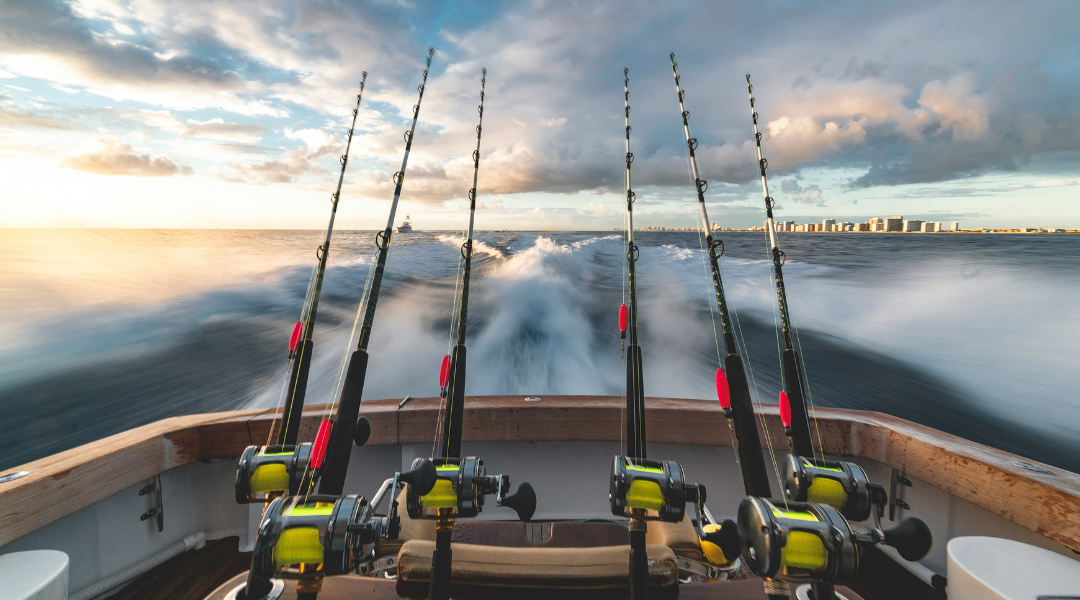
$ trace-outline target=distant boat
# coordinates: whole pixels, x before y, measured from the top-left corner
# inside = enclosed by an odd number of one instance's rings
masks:
[[[410,215],[406,214],[406,218],[402,224],[396,229],[400,233],[409,233],[414,232],[410,222]]]

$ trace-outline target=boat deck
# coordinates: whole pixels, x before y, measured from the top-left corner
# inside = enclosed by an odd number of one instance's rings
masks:
[[[367,577],[350,576],[326,579],[319,597],[320,600],[355,600],[361,598],[368,600],[397,600],[402,597],[398,593],[396,583],[391,580],[380,580]],[[679,600],[767,600],[760,580],[744,580],[711,584],[693,584],[679,586]],[[246,581],[246,573],[236,576],[205,600],[223,600],[228,592]],[[296,600],[295,585],[287,585],[279,600]],[[862,600],[862,597],[843,587],[838,587],[837,591],[850,600]],[[568,597],[562,593],[552,593],[561,600]],[[794,590],[789,598],[796,600]]]

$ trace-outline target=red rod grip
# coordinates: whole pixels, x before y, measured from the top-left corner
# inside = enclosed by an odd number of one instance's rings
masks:
[[[450,355],[445,355],[442,360],[439,379],[441,389],[446,389],[448,385],[450,373],[450,365],[451,359]]]
[[[716,389],[719,402],[724,411],[730,409],[731,403],[729,384],[725,371],[722,369],[717,369],[715,378],[716,382]]]
[[[289,342],[289,352],[291,353],[295,352],[297,348],[301,338],[302,332],[302,322],[297,322],[294,327],[291,334]]]
[[[314,442],[310,462],[311,468],[316,469],[320,468],[325,457],[328,443],[333,422],[329,419],[324,419],[321,423]]]
[[[788,395],[784,392],[780,392],[779,397],[779,409],[781,420],[785,428],[791,428],[791,409]]]

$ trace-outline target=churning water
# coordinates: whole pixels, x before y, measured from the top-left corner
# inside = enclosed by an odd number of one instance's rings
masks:
[[[6,468],[164,417],[278,404],[287,368],[286,343],[309,281],[320,231],[4,230],[0,243],[0,408],[6,427],[0,442],[0,468]],[[881,411],[1080,472],[1079,399],[1080,236],[787,234],[781,242],[789,258],[785,274],[814,404]],[[469,395],[623,394],[624,373],[616,324],[623,291],[624,247],[620,233],[479,233],[468,322]],[[448,348],[460,239],[450,233],[395,235],[370,347],[366,398],[438,395],[438,363]],[[722,346],[713,332],[712,287],[696,233],[640,233],[640,321],[647,395],[714,400],[713,375]],[[724,279],[749,355],[759,402],[775,402],[780,387],[773,293],[763,233],[725,233]],[[343,361],[356,344],[351,335],[359,297],[371,266],[373,232],[336,232],[320,310],[308,403],[328,402],[335,397]]]

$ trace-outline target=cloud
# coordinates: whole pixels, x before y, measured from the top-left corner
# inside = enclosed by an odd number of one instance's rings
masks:
[[[45,114],[0,106],[0,129],[27,128],[35,128],[68,131],[73,131],[83,128],[70,121]],[[0,100],[5,98],[0,94]]]
[[[1041,70],[1048,57],[1062,57],[1074,34],[1068,24],[1080,9],[1058,5],[1018,7],[1007,2],[881,3],[856,15],[837,4],[804,9],[712,3],[669,4],[599,1],[586,4],[541,2],[496,4],[484,11],[447,11],[433,30],[422,2],[413,10],[392,2],[301,2],[286,0],[251,5],[221,0],[79,0],[74,2],[9,0],[0,14],[0,75],[31,77],[82,93],[64,99],[74,103],[92,95],[113,99],[126,123],[93,123],[131,141],[132,127],[174,136],[166,152],[222,161],[213,172],[223,178],[254,183],[296,183],[326,175],[318,161],[342,154],[360,70],[370,71],[353,142],[348,184],[358,194],[385,198],[392,190],[428,41],[437,45],[405,187],[406,197],[433,204],[463,197],[470,186],[481,67],[489,68],[480,178],[480,194],[618,192],[622,185],[622,67],[630,68],[635,189],[658,196],[681,195],[691,188],[667,51],[677,51],[702,177],[714,183],[709,197],[735,199],[740,196],[720,184],[743,185],[757,175],[742,71],[752,70],[770,172],[797,182],[804,169],[842,169],[856,187],[951,181],[989,172],[1021,170],[1039,154],[1080,152],[1080,104],[1075,99],[1071,57],[1050,73]],[[22,100],[0,123],[38,115],[42,127],[81,121],[59,109],[49,112]],[[771,22],[774,42],[761,47],[746,22]],[[804,185],[789,200],[820,202]],[[222,154],[198,153],[214,145]]]
[[[810,185],[805,188],[801,187],[797,180],[793,178],[786,178],[781,181],[781,190],[792,202],[821,206],[825,205],[821,189],[819,185]]]
[[[310,153],[316,154],[320,156],[344,151],[345,143],[342,139],[321,129],[310,128],[295,130],[286,127],[283,132],[284,136],[289,139],[302,141],[308,149],[312,149]]]
[[[238,183],[283,184],[293,183],[308,174],[327,175],[328,171],[316,162],[318,155],[310,154],[305,146],[286,152],[279,158],[266,160],[249,164],[229,162],[223,167],[215,168],[215,175],[222,180]]]
[[[940,81],[930,81],[923,89],[918,102],[932,112],[940,121],[941,130],[951,129],[954,141],[971,141],[980,139],[987,134],[989,127],[989,117],[985,100],[975,92],[976,80],[974,73],[961,73],[944,82]]]
[[[266,132],[266,127],[260,124],[246,123],[234,123],[226,122],[219,117],[205,121],[200,121],[192,119],[187,120],[183,135],[227,141],[232,141],[251,144],[259,142],[261,138],[259,134]]]
[[[193,174],[191,167],[177,164],[163,156],[152,156],[148,154],[135,154],[132,146],[117,140],[101,138],[99,142],[102,147],[99,151],[75,156],[65,160],[60,164],[69,168],[98,174],[147,177],[156,177]]]

